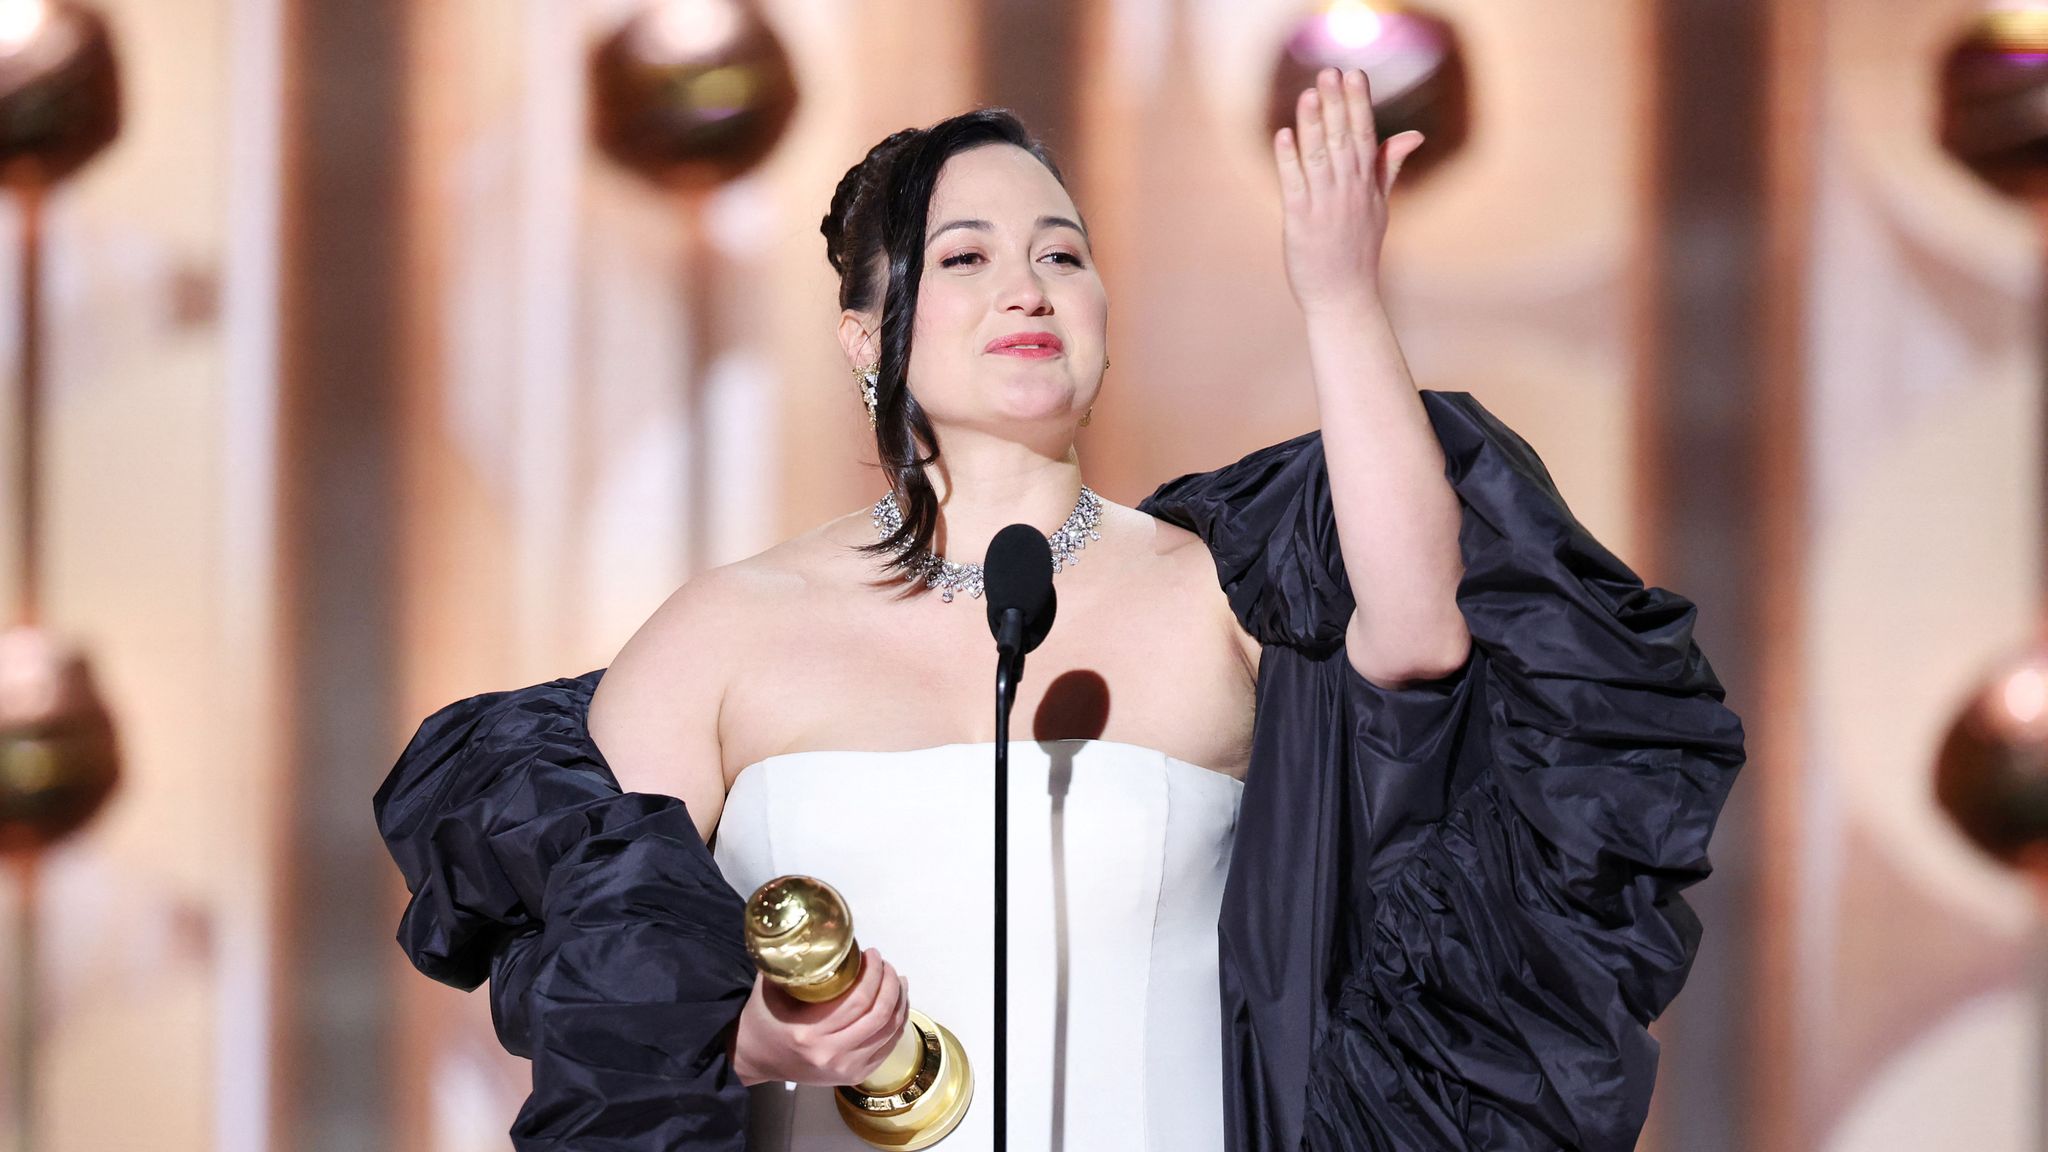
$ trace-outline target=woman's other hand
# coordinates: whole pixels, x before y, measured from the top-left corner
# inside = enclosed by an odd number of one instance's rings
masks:
[[[733,1054],[735,1071],[744,1085],[774,1080],[826,1086],[855,1084],[872,1074],[887,1057],[907,1023],[910,1004],[906,981],[872,947],[864,951],[860,978],[843,995],[824,1003],[799,1001],[757,973],[754,988],[741,1014]]]
[[[1324,68],[1297,99],[1295,127],[1279,129],[1273,143],[1283,203],[1283,243],[1288,282],[1299,304],[1308,311],[1377,301],[1380,253],[1387,224],[1387,200],[1402,163],[1425,139],[1419,131],[1404,131],[1382,144],[1377,137],[1366,73]]]

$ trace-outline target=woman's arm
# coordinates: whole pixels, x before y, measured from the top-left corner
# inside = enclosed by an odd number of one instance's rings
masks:
[[[718,724],[731,648],[723,639],[740,613],[733,612],[734,582],[720,569],[699,573],[670,596],[625,644],[605,672],[589,703],[588,730],[623,791],[675,796],[684,803],[701,838],[709,844],[721,814],[726,792]]]
[[[1457,536],[1461,519],[1458,499],[1444,477],[1445,461],[1379,296],[1378,267],[1387,214],[1387,197],[1402,163],[1423,140],[1418,132],[1401,133],[1382,148],[1377,139],[1364,72],[1325,70],[1297,102],[1297,128],[1280,130],[1274,143],[1283,196],[1284,244],[1290,285],[1303,309],[1340,547],[1357,606],[1346,629],[1346,655],[1358,673],[1387,689],[1446,675],[1464,665],[1470,638],[1455,599],[1463,568]]]
[[[1707,840],[1743,759],[1743,731],[1693,634],[1696,612],[1688,600],[1644,583],[1574,518],[1535,450],[1466,392],[1417,392],[1438,438],[1461,513],[1462,605],[1472,633],[1468,663],[1453,675],[1391,691],[1368,682],[1337,651],[1355,602],[1345,581],[1321,431],[1261,449],[1226,467],[1173,479],[1139,506],[1203,536],[1241,625],[1266,643],[1259,681],[1259,730],[1219,925],[1227,1042],[1226,1117],[1242,1145],[1311,1149],[1438,1148],[1632,1150],[1657,1076],[1657,1046],[1647,1027],[1681,989],[1702,933],[1679,891],[1709,874]]]

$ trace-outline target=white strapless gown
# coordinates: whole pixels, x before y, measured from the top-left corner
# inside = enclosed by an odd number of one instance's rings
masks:
[[[1243,784],[1228,776],[1137,745],[1102,740],[1012,741],[1009,768],[1008,1147],[1016,1152],[1219,1152],[1223,1148],[1217,922]],[[826,880],[848,901],[860,947],[874,947],[908,979],[912,1004],[956,1033],[976,1074],[973,1101],[963,1122],[933,1152],[986,1152],[993,1147],[991,914],[950,922],[959,910],[990,910],[993,879],[993,744],[975,742],[901,752],[825,751],[778,755],[743,769],[730,791],[712,844],[716,864],[743,898],[774,876],[798,872]],[[839,1120],[831,1087],[774,1083],[752,1086],[750,1152],[871,1152]]]

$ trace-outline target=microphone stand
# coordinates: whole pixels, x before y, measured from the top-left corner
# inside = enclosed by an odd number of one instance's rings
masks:
[[[1007,848],[1008,736],[1010,715],[1023,665],[1023,610],[1010,607],[1003,612],[997,632],[998,659],[996,677],[994,812],[994,1043],[992,1066],[994,1089],[994,1151],[1006,1151],[1007,947]]]
[[[1057,599],[1052,584],[1054,567],[1049,539],[1027,523],[1007,525],[992,538],[983,567],[988,621],[998,647],[995,741],[994,816],[994,1077],[994,1150],[1006,1152],[1007,1082],[1008,896],[1008,768],[1009,722],[1017,685],[1023,674],[1025,655],[1045,639],[1055,618]]]

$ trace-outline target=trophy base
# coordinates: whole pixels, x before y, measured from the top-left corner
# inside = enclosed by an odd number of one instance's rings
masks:
[[[915,1152],[937,1143],[954,1130],[966,1113],[972,1095],[973,1077],[962,1046],[950,1031],[913,1007],[908,1015],[922,1042],[922,1061],[909,1083],[893,1093],[872,1096],[853,1086],[838,1086],[835,1100],[843,1120],[857,1137],[872,1147],[893,1152]]]

